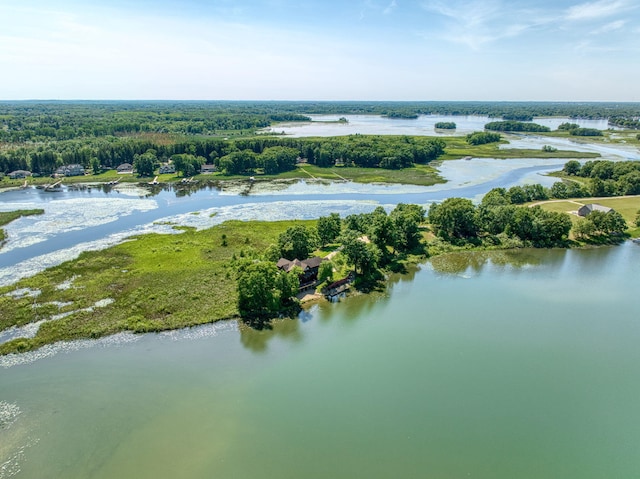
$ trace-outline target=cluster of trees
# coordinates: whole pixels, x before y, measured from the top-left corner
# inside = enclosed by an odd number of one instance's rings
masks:
[[[574,233],[577,238],[582,239],[608,239],[613,236],[620,235],[628,228],[626,222],[620,213],[614,210],[605,213],[605,212],[595,210],[589,213],[587,217],[579,219],[574,228]]]
[[[456,129],[457,127],[456,123],[454,122],[439,122],[435,123],[434,128],[439,129]]]
[[[563,172],[567,175],[591,179],[587,192],[584,196],[608,196],[631,195],[640,194],[640,162],[632,161],[624,161],[616,162],[605,160],[586,161],[582,166],[577,160],[571,160],[566,163],[563,168]]]
[[[238,306],[241,316],[247,320],[259,322],[266,318],[274,317],[287,310],[296,310],[299,306],[296,297],[299,286],[298,276],[294,271],[289,274],[278,269],[275,263],[267,261],[245,261],[240,263],[237,282],[238,300]]]
[[[501,135],[497,133],[483,132],[474,132],[467,135],[466,140],[469,144],[474,145],[478,145],[497,142],[501,141]]]
[[[347,137],[319,138],[258,137],[245,139],[191,138],[169,141],[165,139],[114,137],[69,140],[42,144],[31,144],[0,150],[0,172],[6,173],[19,169],[24,169],[43,175],[51,174],[57,167],[68,164],[80,164],[89,169],[94,159],[104,168],[114,168],[123,163],[133,163],[138,156],[153,150],[158,162],[165,162],[177,155],[191,155],[199,159],[197,163],[216,164],[220,169],[234,174],[245,171],[249,172],[262,168],[267,175],[293,168],[298,157],[318,166],[332,166],[339,162],[347,166],[376,167],[397,169],[407,167],[416,163],[425,164],[439,157],[444,151],[445,141],[425,137],[352,135]]]
[[[266,174],[275,174],[294,169],[296,164],[297,159],[300,153],[298,149],[280,146],[265,148],[259,155],[250,149],[238,150],[232,152],[220,158],[214,158],[214,164],[225,174],[247,174],[254,173],[257,169],[261,169]]]
[[[623,128],[628,129],[640,129],[640,118],[637,116],[633,117],[617,116],[611,116],[608,121],[609,125]]]
[[[475,242],[485,239],[499,243],[507,238],[517,238],[524,244],[540,247],[549,247],[564,244],[567,240],[572,224],[568,214],[547,211],[538,206],[530,208],[521,207],[512,203],[509,193],[504,188],[495,188],[485,195],[480,205],[476,206],[468,199],[458,198],[450,198],[439,204],[434,203],[429,210],[428,219],[436,235],[447,241],[454,243]]]
[[[502,119],[508,121],[521,121],[519,122],[528,121],[532,121],[534,117],[532,113],[524,111],[513,111],[513,112],[502,115]]]
[[[560,131],[567,131],[573,136],[601,136],[603,135],[601,131],[597,129],[589,128],[581,128],[578,124],[565,122],[559,125],[557,129]]]
[[[420,116],[418,114],[406,110],[400,111],[395,110],[393,111],[389,111],[382,113],[382,116],[392,119],[416,119]]]
[[[278,237],[277,243],[269,246],[260,261],[248,260],[242,261],[238,271],[238,302],[241,315],[251,321],[272,317],[297,306],[296,296],[299,286],[299,280],[302,270],[295,268],[287,273],[278,270],[274,263],[280,258],[305,260],[319,247],[335,243],[342,255],[364,282],[374,280],[381,276],[380,268],[387,266],[398,255],[417,250],[421,244],[420,224],[425,220],[425,209],[417,205],[400,204],[388,214],[381,206],[370,213],[351,215],[343,219],[336,213],[318,219],[315,229],[300,224],[291,226]],[[321,264],[318,277],[319,281],[331,280],[333,273],[332,262],[326,261]]]
[[[493,131],[516,132],[549,132],[550,128],[538,124],[519,121],[513,121],[509,120],[507,121],[496,121],[485,124],[484,128]]]

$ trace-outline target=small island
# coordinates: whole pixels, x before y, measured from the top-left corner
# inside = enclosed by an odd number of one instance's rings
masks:
[[[458,127],[457,126],[455,122],[436,122],[434,126],[435,129],[439,129],[454,130]]]

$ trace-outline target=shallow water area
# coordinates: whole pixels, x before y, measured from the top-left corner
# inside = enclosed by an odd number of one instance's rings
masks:
[[[640,414],[637,409],[640,325],[634,313],[640,247],[630,242],[620,246],[585,250],[526,250],[509,254],[459,255],[445,271],[426,264],[406,275],[394,275],[385,294],[352,296],[338,302],[316,304],[298,320],[282,320],[259,332],[231,322],[167,333],[117,338],[68,345],[70,349],[22,362],[0,358],[0,400],[21,410],[12,425],[13,436],[0,428],[0,463],[21,449],[16,478],[47,478],[180,477],[190,479],[211,477],[312,478],[392,477],[567,478],[632,477],[640,466],[640,457],[631,445],[640,443]]]
[[[294,137],[320,136],[318,137],[341,136],[357,134],[370,135],[405,135],[428,136],[442,136],[463,135],[477,131],[484,131],[484,124],[501,119],[478,115],[420,115],[417,119],[387,118],[377,115],[307,115],[312,118],[312,122],[301,122],[283,123],[264,129],[264,132],[288,135]],[[556,117],[552,118],[536,118],[532,121],[555,130],[561,124],[567,122],[576,123],[583,127],[603,130],[608,128],[607,120],[593,120]],[[435,124],[439,122],[456,122],[456,130],[435,129]],[[345,123],[337,122],[341,116],[349,121]]]

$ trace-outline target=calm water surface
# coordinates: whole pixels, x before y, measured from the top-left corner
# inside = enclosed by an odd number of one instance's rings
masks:
[[[623,246],[582,251],[525,251],[513,254],[453,256],[405,276],[395,277],[387,294],[377,297],[352,297],[340,303],[316,305],[298,319],[276,323],[271,331],[256,332],[227,325],[160,335],[137,336],[135,341],[93,343],[95,347],[61,353],[32,363],[0,367],[0,465],[0,477],[33,478],[337,478],[577,478],[632,478],[640,471],[640,322],[637,318],[640,246],[628,242]]]
[[[312,136],[338,136],[356,134],[405,135],[448,136],[466,134],[476,131],[483,131],[485,124],[499,119],[486,116],[474,115],[459,116],[447,115],[421,115],[415,119],[391,119],[376,115],[309,115],[313,121],[304,123],[299,122],[279,124],[264,130],[269,132],[282,133],[295,137]],[[552,118],[536,118],[533,122],[550,128],[554,130],[561,124],[565,122],[576,123],[583,127],[604,130],[609,128],[607,120],[591,120],[554,117]],[[456,130],[442,130],[434,128],[437,122],[456,122]],[[338,119],[343,116],[348,119],[348,123],[337,123]]]

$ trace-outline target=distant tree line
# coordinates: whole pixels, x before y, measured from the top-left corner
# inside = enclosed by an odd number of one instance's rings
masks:
[[[627,129],[640,129],[640,119],[638,116],[634,117],[616,116],[611,116],[613,117],[609,117],[608,123],[612,126],[619,127]]]
[[[627,128],[638,128],[640,106],[636,103],[484,102],[279,102],[203,101],[182,102],[166,101],[72,101],[65,102],[24,101],[0,101],[0,142],[13,143],[33,142],[147,134],[214,135],[232,131],[253,131],[280,121],[309,121],[308,114],[378,114],[393,118],[415,118],[419,115],[437,114],[446,115],[482,115],[516,121],[529,121],[538,116],[566,116],[572,118],[587,118],[610,119],[610,124]]]

